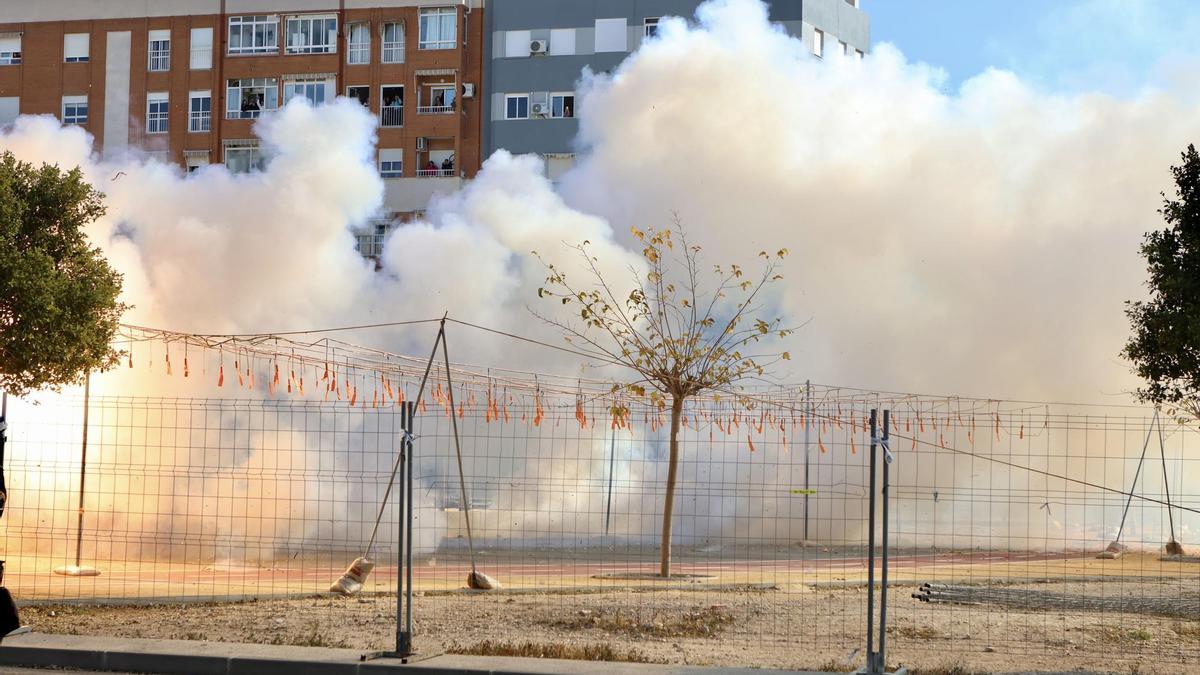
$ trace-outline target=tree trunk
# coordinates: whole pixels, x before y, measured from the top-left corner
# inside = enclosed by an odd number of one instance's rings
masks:
[[[671,562],[671,540],[673,503],[676,484],[679,453],[679,447],[678,436],[681,424],[682,411],[684,400],[681,396],[674,396],[672,400],[669,467],[665,497],[661,545],[660,572],[662,577],[669,578]]]

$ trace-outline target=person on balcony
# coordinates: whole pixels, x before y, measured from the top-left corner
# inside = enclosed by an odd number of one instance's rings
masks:
[[[431,158],[427,163],[425,167],[425,174],[428,176],[436,176],[438,173],[438,168]]]
[[[446,157],[443,161],[441,165],[441,175],[446,176],[452,175],[453,169],[453,161],[451,157]]]

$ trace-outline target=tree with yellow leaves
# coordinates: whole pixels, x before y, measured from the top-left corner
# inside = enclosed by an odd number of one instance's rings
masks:
[[[602,361],[625,366],[641,377],[637,381],[614,385],[614,392],[623,389],[637,396],[644,396],[661,409],[670,408],[670,445],[668,475],[663,510],[660,575],[670,577],[672,516],[679,458],[679,433],[686,400],[705,392],[728,393],[730,386],[748,376],[763,376],[771,365],[790,358],[789,353],[753,354],[745,352],[763,339],[787,337],[794,329],[782,327],[782,318],[759,319],[765,289],[784,278],[777,271],[788,251],[759,252],[762,266],[751,275],[739,265],[714,266],[715,288],[705,288],[702,282],[701,246],[689,244],[684,227],[677,218],[671,227],[645,232],[633,227],[632,234],[641,244],[645,270],[634,274],[632,290],[620,297],[614,283],[604,277],[587,241],[571,247],[579,254],[588,277],[582,285],[567,276],[561,267],[543,260],[547,270],[545,285],[537,290],[539,297],[579,308],[568,320],[535,313],[540,319],[560,329],[575,348]],[[741,405],[752,406],[750,399],[732,394]]]

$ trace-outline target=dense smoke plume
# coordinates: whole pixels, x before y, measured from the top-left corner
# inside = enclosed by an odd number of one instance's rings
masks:
[[[89,233],[126,275],[130,323],[209,333],[276,331],[438,316],[447,309],[454,317],[542,339],[556,339],[526,312],[545,274],[532,249],[574,272],[577,262],[565,245],[588,239],[607,272],[624,280],[639,258],[625,234],[630,226],[657,226],[678,214],[713,263],[751,262],[758,249],[790,248],[785,282],[767,304],[802,327],[790,341],[793,370],[775,374],[781,379],[984,396],[1123,402],[1136,383],[1118,356],[1127,332],[1121,304],[1144,294],[1137,246],[1143,232],[1160,224],[1155,212],[1180,150],[1200,136],[1200,110],[1182,90],[1145,91],[1132,97],[1042,92],[1004,70],[981,73],[954,93],[942,93],[939,72],[881,44],[863,62],[832,54],[822,62],[768,21],[764,6],[752,0],[715,0],[702,6],[694,22],[670,19],[611,75],[580,74],[580,163],[556,187],[542,176],[540,160],[497,152],[461,194],[433,202],[424,221],[402,227],[388,239],[378,272],[354,251],[351,231],[379,209],[384,189],[373,162],[374,120],[355,103],[345,99],[314,109],[297,100],[255,126],[271,159],[263,172],[233,176],[218,164],[189,175],[147,159],[98,160],[85,133],[47,118],[21,118],[0,142],[23,159],[79,166],[108,197],[109,214]],[[574,373],[580,364],[569,357],[460,331],[452,339],[459,360]],[[353,340],[398,351],[423,353],[432,335],[423,329],[355,335]],[[102,378],[99,391],[158,391],[171,385],[140,371]],[[684,533],[721,533],[726,525],[696,515],[729,513],[719,499],[690,514]],[[734,484],[747,477],[739,471],[695,480]],[[785,491],[796,475],[782,471],[765,481]],[[653,514],[626,531],[652,535]],[[795,506],[775,506],[769,496],[760,507],[795,516]],[[563,476],[603,474],[569,466]],[[649,482],[664,466],[641,465]]]

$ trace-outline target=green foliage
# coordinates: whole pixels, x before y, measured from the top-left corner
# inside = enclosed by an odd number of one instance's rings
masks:
[[[1126,313],[1131,322],[1133,334],[1123,352],[1147,384],[1136,392],[1140,400],[1180,407],[1195,416],[1199,413],[1200,389],[1200,156],[1192,144],[1182,155],[1182,164],[1171,169],[1176,185],[1175,199],[1163,195],[1164,205],[1159,211],[1168,225],[1166,229],[1147,233],[1140,251],[1147,261],[1150,300],[1126,303]]]
[[[65,173],[55,166],[34,167],[6,152],[0,156],[0,388],[19,396],[44,387],[55,389],[80,382],[88,372],[113,366],[119,355],[110,345],[126,306],[118,301],[123,277],[108,264],[99,248],[90,245],[83,228],[104,214],[103,196],[86,183],[77,168]]]

